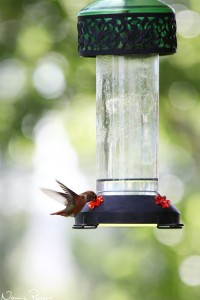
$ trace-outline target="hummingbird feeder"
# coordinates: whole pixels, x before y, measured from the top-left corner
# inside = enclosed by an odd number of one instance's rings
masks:
[[[177,45],[176,34],[176,21],[173,9],[159,0],[98,0],[82,9],[78,15],[78,37],[79,55],[86,57],[96,57],[96,102],[97,122],[96,126],[97,136],[96,140],[97,156],[97,195],[102,196],[104,200],[101,205],[93,209],[86,205],[81,212],[76,216],[74,228],[95,228],[99,226],[156,226],[160,228],[182,228],[179,211],[164,197],[158,193],[158,119],[159,109],[159,55],[170,55],[175,53]]]

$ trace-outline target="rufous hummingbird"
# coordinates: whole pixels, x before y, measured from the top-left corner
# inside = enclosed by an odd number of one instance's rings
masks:
[[[78,195],[63,184],[57,180],[56,181],[60,186],[63,189],[64,193],[62,192],[58,192],[53,190],[47,189],[42,188],[41,190],[46,194],[51,197],[55,200],[65,205],[66,206],[63,210],[53,213],[50,214],[53,215],[58,215],[66,217],[70,216],[75,217],[82,209],[87,202],[95,201],[97,197],[97,195],[92,191],[87,191],[82,193]]]

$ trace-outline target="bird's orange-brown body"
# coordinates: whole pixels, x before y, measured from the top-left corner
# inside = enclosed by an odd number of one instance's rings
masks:
[[[74,192],[64,185],[58,181],[57,182],[63,190],[65,192],[64,193],[51,190],[47,189],[42,189],[45,193],[66,206],[63,210],[50,214],[53,215],[58,215],[66,217],[70,216],[75,217],[83,208],[86,203],[91,201],[95,201],[97,196],[93,191],[87,191],[80,194],[79,195]]]

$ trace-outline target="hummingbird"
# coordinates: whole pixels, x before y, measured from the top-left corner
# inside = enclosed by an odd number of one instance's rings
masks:
[[[73,191],[57,180],[56,181],[65,193],[43,188],[41,190],[46,194],[51,197],[55,200],[65,205],[65,209],[62,210],[57,212],[51,213],[51,215],[58,215],[66,217],[71,216],[71,217],[75,217],[82,209],[87,202],[95,201],[97,197],[97,195],[92,191],[86,191],[78,195]]]

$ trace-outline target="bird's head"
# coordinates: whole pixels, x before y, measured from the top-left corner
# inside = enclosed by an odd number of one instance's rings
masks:
[[[93,191],[87,191],[83,193],[85,203],[86,202],[95,201],[97,196]]]

